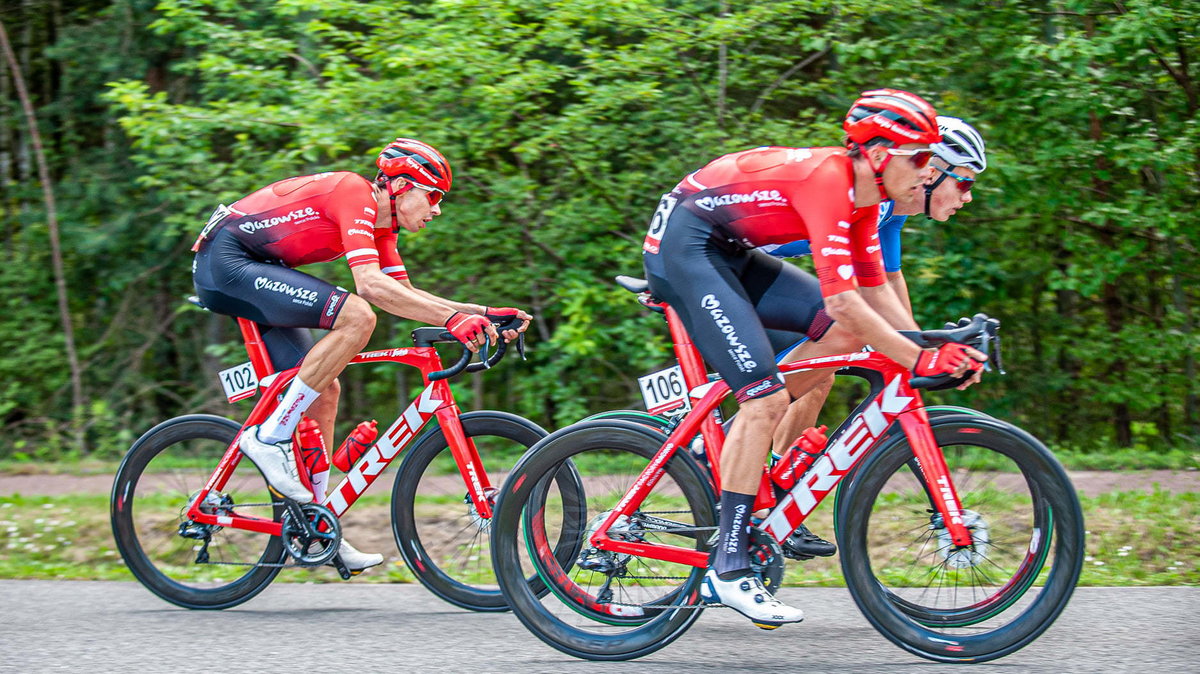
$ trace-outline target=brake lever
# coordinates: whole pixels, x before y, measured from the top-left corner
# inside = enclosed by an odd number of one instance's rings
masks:
[[[523,361],[527,360],[525,350],[524,333],[519,331],[517,339],[517,351],[520,357]]]
[[[483,369],[490,369],[489,358],[490,358],[489,349],[491,345],[490,337],[485,332],[485,341],[480,356],[480,361],[483,365]]]

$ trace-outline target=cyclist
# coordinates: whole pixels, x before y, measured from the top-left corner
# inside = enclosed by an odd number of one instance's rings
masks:
[[[933,151],[924,186],[923,209],[897,209],[891,199],[880,204],[879,236],[886,276],[908,314],[912,314],[910,297],[901,267],[901,230],[908,217],[922,212],[930,219],[943,222],[972,200],[971,190],[977,175],[985,170],[987,165],[984,141],[976,128],[958,118],[938,115],[937,122],[943,140],[930,146]],[[775,432],[774,449],[780,453],[808,427],[813,426],[835,380],[830,376],[792,404]],[[836,553],[836,546],[814,534],[802,525],[782,544],[785,554],[793,557],[830,556]],[[797,360],[789,352],[808,338],[798,333],[768,330],[768,335],[781,363]],[[811,254],[810,241],[802,240],[781,245],[766,245],[760,249],[776,257],[799,257]]]
[[[401,137],[386,146],[376,159],[377,172],[374,182],[346,170],[289,178],[267,186],[231,204],[218,206],[194,246],[193,278],[197,295],[210,310],[259,322],[274,366],[278,371],[301,364],[300,371],[273,412],[262,424],[246,428],[240,437],[240,451],[260,469],[272,490],[301,504],[324,499],[328,471],[314,473],[312,492],[300,481],[291,439],[303,413],[315,420],[324,437],[332,438],[340,389],[336,376],[367,343],[377,322],[372,306],[403,318],[444,326],[469,349],[476,352],[486,337],[498,339],[494,323],[520,317],[520,329],[504,331],[506,340],[525,330],[531,317],[522,310],[456,302],[419,289],[412,284],[396,246],[400,228],[417,233],[442,212],[439,203],[452,186],[452,168],[439,151],[422,142]],[[293,268],[330,259],[345,258],[355,280],[356,294]],[[383,562],[382,555],[359,552],[343,539],[338,555],[353,573]],[[314,345],[309,328],[330,331]]]
[[[712,560],[701,587],[702,599],[731,606],[764,630],[803,620],[803,612],[776,600],[751,572],[747,548],[749,519],[774,428],[788,407],[788,395],[763,326],[806,333],[812,340],[798,347],[802,358],[853,351],[868,343],[897,362],[909,364],[918,375],[959,374],[978,369],[984,355],[960,344],[922,350],[895,330],[917,328],[884,278],[877,230],[878,202],[891,198],[902,210],[918,209],[931,143],[940,141],[934,108],[918,96],[892,88],[864,92],[845,117],[846,148],[763,147],[722,156],[688,176],[660,201],[643,245],[646,276],[652,293],[675,308],[705,360],[722,374],[741,406],[721,459],[722,488],[719,530]],[[812,240],[816,277],[753,248],[803,239]],[[794,375],[788,383],[794,396],[803,393],[828,375],[816,371]]]

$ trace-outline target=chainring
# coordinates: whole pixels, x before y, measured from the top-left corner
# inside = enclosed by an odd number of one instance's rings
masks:
[[[341,533],[340,522],[332,510],[325,506],[313,503],[296,506],[303,512],[304,521],[298,521],[293,514],[293,506],[285,509],[281,519],[282,530],[281,537],[287,552],[301,566],[320,566],[330,561],[337,554],[341,541]]]

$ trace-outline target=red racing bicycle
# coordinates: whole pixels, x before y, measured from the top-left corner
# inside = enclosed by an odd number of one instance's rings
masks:
[[[117,473],[111,497],[111,523],[117,547],[133,575],[153,593],[171,603],[190,609],[221,609],[241,604],[265,589],[283,568],[334,565],[345,579],[351,576],[337,556],[341,532],[340,519],[401,453],[411,446],[395,478],[390,506],[394,536],[404,560],[420,582],[441,598],[463,608],[481,611],[507,611],[507,605],[494,583],[488,550],[496,491],[484,464],[509,459],[547,435],[541,427],[516,415],[497,411],[460,412],[448,380],[455,375],[491,367],[503,357],[507,345],[501,342],[491,356],[473,364],[465,347],[458,362],[445,369],[434,344],[459,342],[443,328],[417,328],[412,334],[414,346],[359,353],[350,364],[396,363],[420,369],[425,385],[319,505],[274,498],[254,463],[242,460],[237,440],[243,428],[263,421],[300,368],[274,373],[256,323],[238,318],[251,363],[224,378],[243,380],[230,394],[230,399],[263,394],[243,424],[215,415],[191,414],[164,421],[142,435],[130,448]],[[535,593],[545,593],[545,587],[534,574],[529,580]],[[459,481],[443,475],[456,466]],[[296,436],[297,466],[304,466]],[[310,486],[308,471],[300,470],[301,480]],[[431,419],[437,424],[421,433]],[[572,551],[564,548],[564,562]]]
[[[947,384],[941,379],[919,378],[881,354],[862,352],[800,361],[780,367],[783,374],[825,367],[868,380],[870,391],[792,488],[782,493],[764,487],[757,505],[766,511],[751,535],[753,567],[773,589],[784,575],[781,543],[827,496],[843,490],[835,519],[845,581],[860,610],[880,633],[907,651],[937,661],[976,662],[1002,657],[1030,643],[1053,623],[1069,600],[1082,565],[1084,530],[1077,496],[1062,466],[1038,440],[1010,424],[982,415],[928,413],[918,389]],[[652,653],[685,633],[704,607],[697,592],[716,531],[720,452],[725,433],[713,415],[730,390],[721,380],[692,389],[692,409],[668,434],[648,423],[615,419],[586,420],[548,436],[528,451],[505,481],[494,522],[493,559],[502,591],[519,619],[544,642],[574,656],[599,660],[631,659]],[[954,341],[994,348],[997,323],[980,314],[963,326],[908,335],[923,347]],[[700,358],[666,308],[681,361]],[[708,469],[686,451],[701,432]],[[532,573],[541,577],[552,593],[538,596],[524,581]],[[562,546],[578,546],[568,564],[562,564]],[[586,523],[581,529],[562,529],[564,520]]]

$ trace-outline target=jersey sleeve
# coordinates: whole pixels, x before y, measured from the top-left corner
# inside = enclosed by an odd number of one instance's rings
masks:
[[[357,175],[349,174],[341,181],[330,195],[329,204],[329,216],[336,224],[341,234],[343,249],[348,266],[352,268],[360,265],[380,262],[380,256],[374,233],[376,203],[369,183]]]
[[[884,263],[885,272],[896,272],[901,270],[901,231],[908,216],[891,216],[882,218],[879,224],[879,237]]]
[[[808,235],[816,275],[820,283],[822,296],[828,297],[857,288],[856,267],[851,253],[852,205],[849,195],[852,174],[836,161],[825,160],[813,173],[809,179],[799,183],[787,192],[788,199],[801,218]]]
[[[873,287],[885,284],[887,279],[883,269],[883,261],[878,224],[878,206],[872,206],[854,210],[850,233],[852,256],[855,275],[861,287]]]
[[[396,232],[392,232],[390,227],[375,229],[375,246],[379,253],[381,271],[396,280],[405,282],[409,278],[403,261],[398,251],[398,236]]]

